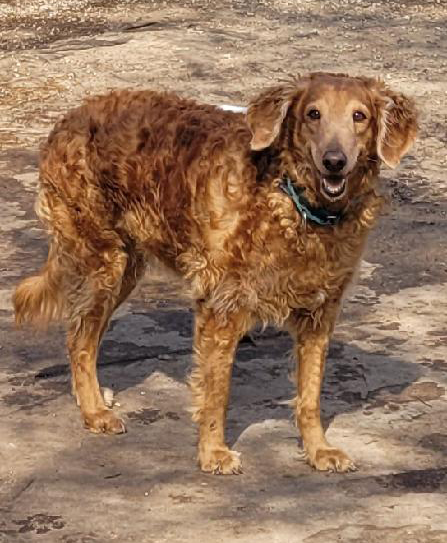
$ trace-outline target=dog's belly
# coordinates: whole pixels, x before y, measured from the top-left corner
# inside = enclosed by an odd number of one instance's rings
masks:
[[[313,313],[323,306],[327,298],[327,292],[322,289],[315,289],[303,290],[297,291],[292,287],[285,291],[272,293],[266,297],[264,293],[259,294],[256,298],[256,303],[253,309],[253,313],[261,320],[272,324],[281,325],[289,316],[291,312],[295,311],[309,313]]]
[[[275,273],[268,274],[264,273],[262,278],[254,271],[223,278],[216,286],[208,298],[211,306],[215,308],[219,314],[225,314],[240,310],[248,313],[256,320],[266,323],[281,326],[288,318],[293,311],[301,311],[313,313],[323,306],[328,297],[328,291],[324,288],[314,284],[307,284],[302,281],[298,282],[289,277]]]

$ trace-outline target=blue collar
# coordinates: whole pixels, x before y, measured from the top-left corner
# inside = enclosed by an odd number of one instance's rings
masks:
[[[289,176],[284,173],[280,186],[281,190],[287,194],[292,200],[305,222],[308,220],[322,226],[335,226],[343,219],[343,212],[331,212],[323,207],[314,207],[309,202],[302,194],[305,190],[304,188],[300,187],[295,188]]]

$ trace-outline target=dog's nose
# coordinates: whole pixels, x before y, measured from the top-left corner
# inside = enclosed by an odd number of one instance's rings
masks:
[[[346,166],[347,160],[346,156],[343,152],[339,150],[333,151],[328,151],[324,154],[322,162],[327,171],[332,172],[339,172]]]

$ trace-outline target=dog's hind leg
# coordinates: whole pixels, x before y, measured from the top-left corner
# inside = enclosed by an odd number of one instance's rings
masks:
[[[96,366],[99,343],[113,312],[119,303],[125,299],[136,283],[126,278],[126,282],[122,281],[126,274],[128,259],[128,254],[118,248],[103,255],[101,265],[84,280],[81,286],[69,294],[69,311],[67,337],[67,342],[74,386],[76,395],[86,427],[96,433],[121,433],[125,431],[124,423],[118,418],[106,406],[100,391],[97,375]],[[125,285],[125,292],[121,292]]]
[[[199,423],[199,463],[202,471],[224,474],[241,473],[241,463],[238,452],[232,451],[226,446],[224,437],[226,413],[229,397],[232,366],[237,345],[243,334],[247,331],[248,321],[245,314],[239,314],[227,315],[224,320],[215,316],[212,310],[205,308],[202,304],[198,304],[196,315],[194,348],[195,354],[195,368],[191,376],[190,383],[192,389],[195,411],[192,419]]]
[[[143,253],[132,248],[127,254],[127,258],[125,270],[122,279],[118,295],[113,304],[113,307],[110,313],[110,317],[104,319],[99,333],[98,347],[102,338],[108,327],[110,318],[115,310],[127,299],[132,292],[143,275],[146,267],[146,261]],[[76,372],[74,367],[72,364],[72,394],[76,399],[77,404],[80,408],[80,399],[76,382]]]

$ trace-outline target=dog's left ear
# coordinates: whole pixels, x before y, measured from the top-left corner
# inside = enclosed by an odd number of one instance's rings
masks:
[[[389,167],[394,168],[398,165],[401,159],[411,147],[415,140],[417,132],[417,114],[415,105],[413,100],[402,94],[394,92],[388,89],[383,85],[379,92],[380,97],[379,102],[378,135],[377,140],[377,154]]]
[[[252,150],[258,151],[266,148],[270,146],[278,135],[283,121],[286,116],[292,100],[297,90],[296,86],[290,85],[284,85],[271,88],[267,90],[250,102],[247,112],[247,122],[252,134],[252,139],[250,145]]]

